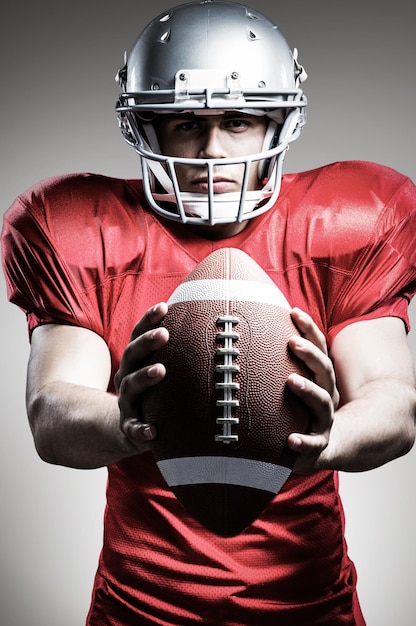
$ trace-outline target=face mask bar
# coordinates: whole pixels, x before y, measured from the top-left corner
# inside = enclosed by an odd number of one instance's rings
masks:
[[[131,92],[121,93],[116,108],[118,113],[119,125],[126,141],[135,148],[141,160],[144,190],[150,206],[159,214],[171,220],[187,223],[210,224],[238,222],[257,216],[266,211],[277,199],[280,189],[283,159],[290,143],[297,138],[306,120],[304,111],[307,101],[303,91],[297,87],[270,92],[265,89],[242,90],[235,88],[231,90],[230,85],[214,88],[201,87],[208,78],[207,72],[191,71],[177,72],[175,89]],[[190,111],[196,114],[225,110],[239,110],[247,113],[267,115],[281,130],[273,141],[267,140],[261,153],[230,159],[184,159],[161,155],[155,142],[149,139],[153,119],[157,114]],[[213,194],[213,168],[239,163],[245,168],[241,192]],[[208,189],[207,194],[185,192],[180,190],[175,169],[177,165],[206,168]],[[252,162],[259,162],[259,179],[269,178],[261,190],[247,191],[248,175]],[[187,80],[181,83],[182,74],[187,76]],[[192,87],[188,79],[191,74],[193,79]],[[165,191],[159,193],[160,185]],[[125,87],[124,79],[119,82]]]
[[[265,212],[276,200],[279,193],[283,158],[288,146],[288,141],[264,152],[243,157],[214,159],[189,159],[157,155],[147,149],[143,143],[136,144],[135,148],[141,159],[144,189],[149,204],[157,213],[171,220],[192,224],[206,223],[212,225],[221,223],[240,222]],[[214,180],[214,168],[236,164],[242,165],[244,170],[241,190],[233,193],[215,194],[213,190]],[[182,191],[179,186],[176,170],[177,165],[199,167],[207,171],[207,193],[191,193]],[[271,176],[262,189],[251,191],[247,190],[250,169],[254,163],[266,161],[270,160]],[[166,191],[158,193],[154,188],[156,179]],[[166,205],[174,205],[175,213]]]

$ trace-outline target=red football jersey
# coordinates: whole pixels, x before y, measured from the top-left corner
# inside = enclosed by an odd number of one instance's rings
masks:
[[[5,216],[3,232],[4,268],[10,299],[27,313],[30,330],[42,323],[76,324],[93,330],[105,339],[111,352],[114,373],[136,322],[148,307],[169,297],[172,291],[205,256],[219,247],[239,247],[254,258],[280,288],[291,305],[307,310],[326,334],[329,345],[340,328],[357,320],[385,316],[399,316],[408,327],[407,306],[416,284],[414,235],[416,231],[415,188],[410,180],[391,169],[365,162],[346,162],[284,176],[279,200],[273,208],[254,220],[237,236],[214,242],[199,237],[181,225],[159,218],[146,206],[140,181],[129,181],[88,174],[75,174],[43,181],[20,196]],[[336,472],[319,472],[309,476],[292,476],[258,520],[237,537],[225,538],[215,537],[190,517],[166,486],[150,453],[129,458],[109,467],[104,541],[88,621],[89,626],[142,624],[236,626],[364,624],[357,599],[355,571],[344,540],[344,522]]]

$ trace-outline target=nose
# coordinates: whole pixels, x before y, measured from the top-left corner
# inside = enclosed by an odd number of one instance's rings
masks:
[[[199,158],[222,158],[226,157],[226,153],[224,139],[224,132],[218,126],[208,126],[201,137],[201,144],[199,152]]]

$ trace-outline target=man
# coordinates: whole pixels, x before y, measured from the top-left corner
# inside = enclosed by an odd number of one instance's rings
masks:
[[[28,413],[38,453],[48,462],[81,468],[108,466],[109,475],[104,544],[87,624],[226,624],[230,625],[307,624],[364,624],[355,588],[355,572],[346,550],[336,470],[359,471],[376,467],[409,451],[414,441],[415,386],[413,365],[406,339],[408,303],[415,285],[414,244],[415,212],[413,183],[393,170],[369,163],[339,163],[301,174],[281,176],[284,154],[305,123],[306,100],[300,86],[306,74],[279,31],[261,14],[232,3],[204,2],[177,7],[152,21],[140,36],[119,76],[122,91],[117,106],[122,133],[141,156],[143,183],[88,175],[71,175],[42,182],[18,198],[6,216],[3,233],[4,264],[10,299],[26,311],[32,340],[28,376]],[[149,449],[158,429],[145,424],[140,409],[140,395],[166,375],[163,363],[143,368],[146,357],[169,339],[159,324],[166,312],[165,300],[192,268],[215,248],[241,247],[267,271],[294,307],[292,316],[303,338],[291,338],[290,348],[313,372],[313,381],[291,375],[287,385],[312,409],[313,421],[309,435],[291,434],[287,444],[300,454],[294,473],[261,517],[237,537],[222,539],[211,534],[189,517],[164,484]]]

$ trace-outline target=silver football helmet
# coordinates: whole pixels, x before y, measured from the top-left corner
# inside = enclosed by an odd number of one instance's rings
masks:
[[[274,204],[279,194],[284,156],[290,143],[298,137],[305,120],[306,98],[298,85],[307,77],[304,69],[298,62],[296,49],[292,52],[278,28],[264,15],[243,5],[219,0],[201,0],[172,8],[151,21],[138,38],[128,58],[116,77],[122,89],[116,107],[120,127],[125,139],[140,155],[144,188],[148,202],[156,212],[167,218],[186,223],[212,224],[242,221],[263,213]],[[153,123],[156,116],[168,113],[189,112],[222,113],[228,109],[268,117],[268,127],[261,152],[234,158],[207,158],[189,159],[162,155]],[[242,165],[244,172],[241,192],[214,194],[213,178],[214,168],[237,163]],[[208,193],[190,193],[180,189],[176,169],[179,164],[207,169]],[[254,163],[258,168],[259,190],[247,191],[248,174]]]

